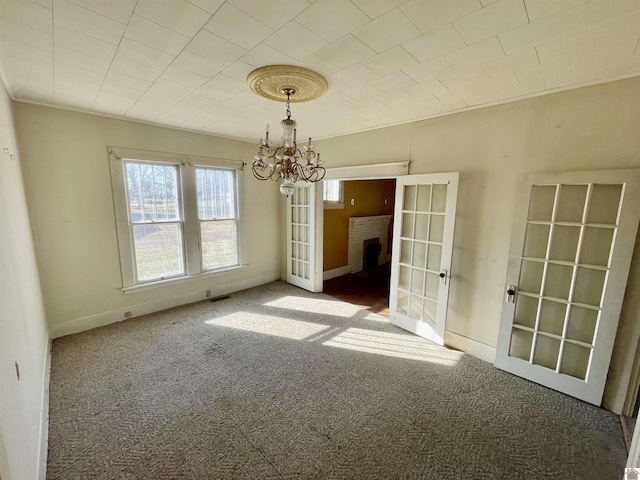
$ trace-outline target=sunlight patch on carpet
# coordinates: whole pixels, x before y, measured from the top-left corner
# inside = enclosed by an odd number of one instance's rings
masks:
[[[236,329],[296,340],[303,340],[309,337],[317,335],[330,328],[330,326],[321,324],[307,322],[280,317],[269,316],[262,314],[258,315],[254,313],[241,311],[229,315],[214,319],[206,320],[205,323],[209,325]]]
[[[321,344],[323,345],[340,348],[412,360],[417,360],[447,366],[455,366],[464,353],[448,350],[415,336],[355,328],[349,328]]]
[[[293,296],[285,296],[264,304],[265,306],[274,307],[290,310],[297,312],[305,312],[317,314],[328,314],[339,317],[350,318],[358,313],[361,309],[360,307],[342,302],[338,300],[329,300],[318,298],[305,298]]]

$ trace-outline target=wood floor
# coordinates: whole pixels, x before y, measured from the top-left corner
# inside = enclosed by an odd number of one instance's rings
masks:
[[[348,274],[324,282],[324,293],[349,303],[356,305],[387,318],[389,317],[389,289],[390,273],[387,269],[368,276],[360,274]]]

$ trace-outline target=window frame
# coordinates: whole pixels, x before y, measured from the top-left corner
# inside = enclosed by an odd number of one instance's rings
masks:
[[[218,268],[206,268],[204,264],[204,257],[202,249],[202,224],[205,222],[219,222],[233,220],[236,233],[236,259],[239,263],[240,257],[238,237],[240,219],[238,206],[239,202],[238,189],[238,175],[236,169],[225,167],[206,165],[195,165],[194,172],[196,175],[198,169],[224,171],[230,171],[233,173],[235,185],[234,192],[234,217],[224,218],[201,219],[198,210],[196,215],[198,224],[198,238],[200,242],[200,265],[202,274],[224,270],[237,266],[239,264],[223,266]],[[196,185],[195,192],[197,195],[197,175],[196,178]]]
[[[247,268],[246,255],[246,239],[244,227],[244,203],[243,178],[240,174],[244,165],[242,161],[141,150],[109,146],[108,151],[110,167],[122,281],[122,292],[126,294],[182,283],[236,271]],[[158,164],[162,163],[176,165],[178,173],[178,193],[181,212],[183,251],[185,271],[184,275],[143,282],[138,281],[135,260],[135,250],[129,213],[125,166],[125,161]],[[203,269],[200,236],[200,222],[197,209],[196,170],[199,166],[203,168],[233,170],[235,174],[236,218],[236,236],[237,264],[216,269]]]
[[[322,183],[323,205],[324,209],[344,209],[344,181],[337,179],[325,179]],[[336,201],[332,200],[325,200],[324,195],[326,182],[338,182],[338,196],[340,198]]]
[[[167,162],[163,162],[124,158],[122,161],[124,187],[127,212],[127,218],[132,256],[134,279],[134,285],[140,285],[177,278],[183,278],[186,274],[186,251],[185,244],[183,204],[182,185],[182,172],[178,164]],[[128,179],[125,167],[129,164],[144,165],[155,166],[153,165],[170,166],[175,167],[176,171],[176,184],[177,206],[179,215],[177,220],[172,220],[160,221],[154,220],[150,222],[135,222],[131,216],[130,203],[130,194],[127,185]],[[143,281],[138,278],[138,263],[135,245],[135,226],[140,225],[157,225],[160,224],[178,224],[180,233],[182,247],[180,253],[182,267],[183,273],[146,281]]]

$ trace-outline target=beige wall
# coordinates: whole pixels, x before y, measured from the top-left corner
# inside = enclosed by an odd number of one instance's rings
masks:
[[[395,190],[395,180],[367,180],[365,181],[345,181],[343,185],[344,199],[344,209],[324,209],[323,251],[324,271],[346,266],[348,261],[349,217],[357,216],[392,215],[393,211]],[[351,205],[351,198],[355,204]]]
[[[269,182],[256,181],[248,169],[243,172],[248,268],[191,282],[125,295],[120,290],[122,286],[107,146],[111,146],[249,161],[254,156],[254,145],[244,142],[50,108],[18,103],[16,107],[16,127],[25,163],[25,183],[31,209],[35,244],[48,320],[54,336],[124,319],[124,311],[131,311],[133,316],[174,305],[205,298],[205,291],[210,288],[212,295],[269,281],[279,276],[279,259],[263,253],[276,250],[280,240],[280,231],[272,227],[279,224],[280,214],[277,189]]]
[[[320,141],[318,146],[327,167],[382,163],[410,159],[410,174],[460,171],[460,182],[447,327],[449,331],[491,346],[496,346],[518,178],[519,173],[640,167],[640,116],[639,112],[640,78],[620,81],[394,127]],[[633,325],[640,323],[638,311],[625,311],[616,348],[616,356],[629,351],[623,344],[637,344],[637,331],[630,335]],[[632,292],[628,296],[636,297],[639,292]],[[622,368],[617,362],[612,369]]]
[[[17,149],[10,101],[0,80],[0,437],[0,474],[4,480],[32,479],[41,478],[39,471],[41,454],[47,455],[41,440],[46,440],[46,425],[43,421],[42,409],[46,398],[45,389],[48,381],[47,366],[49,340],[39,283],[21,171],[22,158]],[[20,379],[16,373],[16,363],[20,372]],[[6,147],[11,154],[3,153]]]

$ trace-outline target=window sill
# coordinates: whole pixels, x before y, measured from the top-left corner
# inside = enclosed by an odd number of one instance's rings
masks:
[[[238,271],[246,270],[250,265],[246,264],[244,265],[238,265],[223,269],[213,271],[209,271],[194,275],[163,280],[136,285],[122,288],[121,291],[126,294],[136,293],[155,289],[204,279]]]
[[[344,203],[338,202],[334,202],[324,201],[324,209],[344,209]]]

